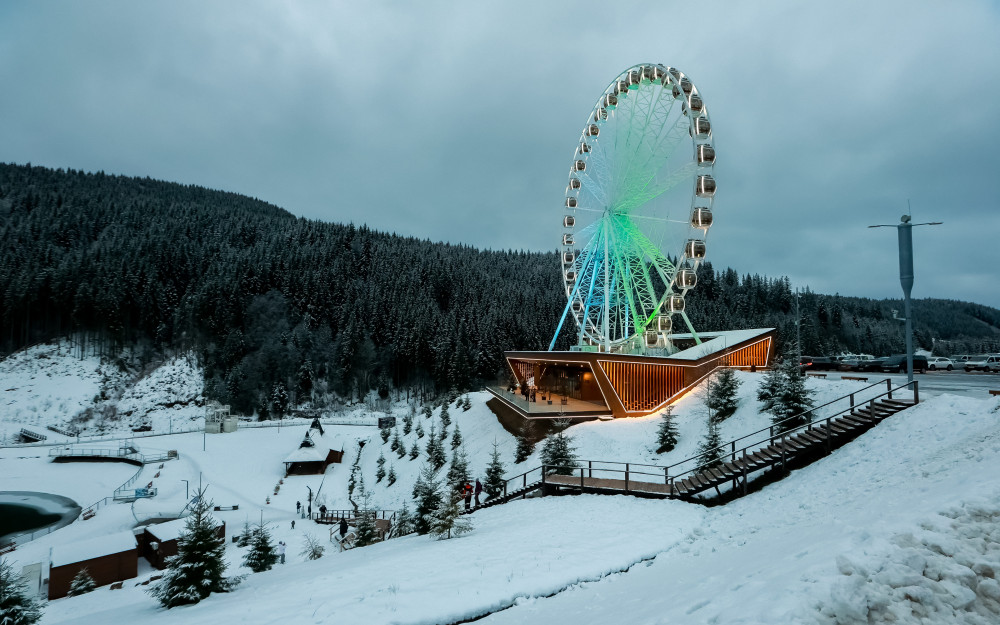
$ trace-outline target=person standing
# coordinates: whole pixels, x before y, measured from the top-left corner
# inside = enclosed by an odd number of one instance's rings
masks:
[[[471,504],[473,493],[473,488],[470,483],[466,483],[464,487],[465,510],[468,511],[471,509]]]
[[[286,547],[284,541],[279,541],[277,549],[281,564],[285,564]]]
[[[339,525],[339,530],[342,540],[346,536],[348,529],[348,525],[345,517],[341,517]]]
[[[483,490],[483,487],[479,479],[477,477],[475,484],[475,492],[474,490],[475,498],[475,506],[478,507],[480,506],[480,496]]]

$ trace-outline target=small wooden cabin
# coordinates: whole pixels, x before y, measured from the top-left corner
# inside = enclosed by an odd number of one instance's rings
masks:
[[[182,518],[153,525],[146,526],[141,534],[137,536],[139,554],[144,557],[154,568],[162,570],[166,567],[166,559],[178,554],[178,540],[186,528],[187,518]],[[225,523],[213,518],[216,524],[216,536],[220,539],[225,540]]]
[[[51,555],[48,596],[50,600],[67,596],[73,579],[82,569],[86,569],[97,586],[101,586],[136,577],[138,566],[138,551],[136,547],[136,538],[130,530],[109,535],[53,547]]]

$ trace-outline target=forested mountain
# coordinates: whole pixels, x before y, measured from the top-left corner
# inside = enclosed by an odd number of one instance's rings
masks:
[[[240,195],[146,179],[0,164],[0,351],[8,352],[49,337],[72,334],[114,353],[128,345],[144,360],[170,349],[196,348],[206,365],[207,393],[242,411],[282,409],[290,392],[303,396],[328,389],[344,396],[371,389],[419,385],[437,390],[471,387],[502,372],[504,349],[546,349],[564,305],[557,254],[479,250],[299,218],[275,206]],[[794,339],[795,298],[787,279],[742,275],[731,269],[717,272],[706,262],[687,308],[697,328],[778,327],[781,340]],[[803,352],[820,354],[845,350],[886,353],[902,349],[902,325],[890,317],[899,302],[806,293],[800,295]],[[915,306],[917,344],[930,349],[979,352],[1000,349],[1000,311],[976,304],[922,299]]]

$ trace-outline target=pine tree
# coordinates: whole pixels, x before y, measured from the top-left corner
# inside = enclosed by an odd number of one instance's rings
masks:
[[[415,504],[414,528],[417,533],[422,535],[429,532],[429,515],[437,508],[441,498],[440,489],[441,482],[436,468],[429,464],[425,464],[414,485],[413,492],[413,497]]]
[[[385,463],[386,461],[384,455],[380,453],[380,455],[377,461],[376,483],[380,483],[382,479],[386,476]]]
[[[466,484],[470,482],[470,478],[467,455],[462,448],[454,449],[452,460],[446,478],[446,482],[449,492],[457,492]]]
[[[362,487],[360,494],[361,504],[360,508],[357,512],[357,523],[355,531],[355,547],[363,547],[373,544],[379,540],[376,522],[376,512],[373,508],[372,501],[372,495]]]
[[[515,453],[515,465],[525,461],[534,452],[534,443],[532,440],[534,433],[534,425],[531,421],[527,421],[521,426],[517,440],[517,447]]]
[[[391,431],[390,428],[380,428],[380,435],[384,444],[387,443],[391,435]]]
[[[391,537],[397,537],[404,536],[414,531],[414,519],[405,501],[404,501],[401,508],[397,513],[395,521],[391,529]]]
[[[443,421],[441,430],[439,434],[439,438],[442,443],[448,438],[447,423],[446,425]]]
[[[316,560],[322,557],[325,551],[325,546],[314,536],[310,534],[304,534],[304,545],[301,554],[306,560]]]
[[[429,420],[433,415],[433,411],[431,405],[425,404],[423,407],[422,413],[424,418]]]
[[[449,404],[446,402],[442,404],[440,417],[445,429],[450,425],[451,421],[448,406]]]
[[[270,570],[275,563],[276,564],[279,558],[275,547],[272,543],[268,527],[263,524],[258,524],[254,529],[253,536],[248,551],[245,555],[242,564],[256,573]]]
[[[758,389],[757,397],[761,404],[761,411],[771,413],[775,405],[782,393],[785,383],[785,377],[780,367],[781,361],[779,361],[766,373]]]
[[[397,480],[397,475],[394,469],[394,465],[390,465],[390,467],[387,478],[387,485],[392,486]]]
[[[505,483],[504,477],[505,469],[503,465],[496,440],[493,445],[493,450],[490,462],[486,469],[485,480],[483,487],[488,499],[498,496],[503,492]]]
[[[403,435],[409,435],[412,430],[413,424],[413,418],[412,414],[408,414],[403,417]]]
[[[0,623],[15,625],[31,625],[37,622],[42,616],[42,607],[39,601],[32,596],[27,584],[21,576],[15,572],[13,566],[6,560],[0,557]]]
[[[657,449],[656,453],[660,454],[670,452],[675,448],[679,438],[679,434],[673,413],[673,406],[667,406],[661,415],[661,419],[657,433]]]
[[[713,420],[720,423],[734,414],[738,407],[738,390],[741,383],[734,369],[726,367],[720,370],[714,376],[714,384],[711,392],[706,398],[706,404],[711,411]]]
[[[82,568],[72,580],[69,590],[69,596],[75,596],[90,592],[96,588],[96,584],[86,568]]]
[[[415,427],[415,432],[417,436],[418,439],[422,438],[425,434],[422,424],[418,421]]]
[[[572,475],[577,463],[577,458],[575,454],[575,450],[571,445],[572,440],[561,431],[547,437],[541,452],[540,459],[548,474]]]
[[[458,448],[462,443],[462,438],[459,426],[456,422],[456,427],[455,427],[451,441],[451,445],[453,449]]]
[[[402,443],[399,434],[398,430],[395,430],[393,434],[392,441],[390,447],[393,452],[398,452]]]
[[[246,520],[242,530],[238,536],[236,543],[238,547],[248,547],[253,536],[252,528]]]
[[[428,532],[439,540],[452,538],[471,531],[472,527],[470,517],[462,514],[461,497],[446,496],[441,498],[437,506],[427,520]]]
[[[198,603],[213,592],[229,592],[241,581],[243,577],[227,578],[223,576],[226,568],[224,540],[216,535],[216,523],[210,512],[213,502],[206,499],[203,488],[196,495],[196,502],[186,522],[184,533],[178,539],[178,554],[167,559],[167,566],[162,579],[147,591],[165,607],[170,608],[182,605]]]
[[[812,393],[805,385],[805,378],[798,365],[793,359],[787,358],[777,367],[785,380],[772,406],[773,421],[777,426],[778,433],[784,432],[807,423],[809,417],[800,415],[813,407],[814,403],[811,397]]]
[[[429,461],[436,471],[444,466],[447,461],[441,440],[435,433],[433,422],[432,424],[431,431],[426,450]]]
[[[469,395],[467,394],[464,399],[464,402],[462,406],[463,410],[464,411],[468,411],[471,409],[472,405],[471,400]]]
[[[419,445],[415,440],[410,451],[409,456],[410,460],[413,460],[419,457],[420,452]]]
[[[722,443],[719,433],[717,423],[709,418],[708,422],[706,435],[698,449],[698,462],[697,469],[700,471],[716,467],[722,464],[722,450],[719,448]]]

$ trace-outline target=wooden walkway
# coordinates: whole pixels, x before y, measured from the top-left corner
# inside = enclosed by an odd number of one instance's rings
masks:
[[[544,494],[554,494],[563,491],[609,494],[626,494],[643,497],[687,499],[711,489],[721,493],[721,486],[730,485],[737,495],[745,495],[750,475],[769,468],[783,467],[794,460],[815,460],[850,441],[887,418],[917,403],[918,399],[915,393],[913,399],[882,399],[858,406],[843,414],[801,426],[787,433],[767,438],[756,447],[745,447],[737,451],[734,444],[731,453],[724,453],[722,462],[714,467],[702,470],[694,469],[675,475],[669,474],[669,467],[604,462],[598,463],[583,461],[584,466],[558,468],[562,474],[553,474],[553,467],[539,467],[507,481],[504,493],[487,501],[477,508],[486,508],[526,496],[534,491],[542,490]],[[609,468],[609,464],[624,468]]]

